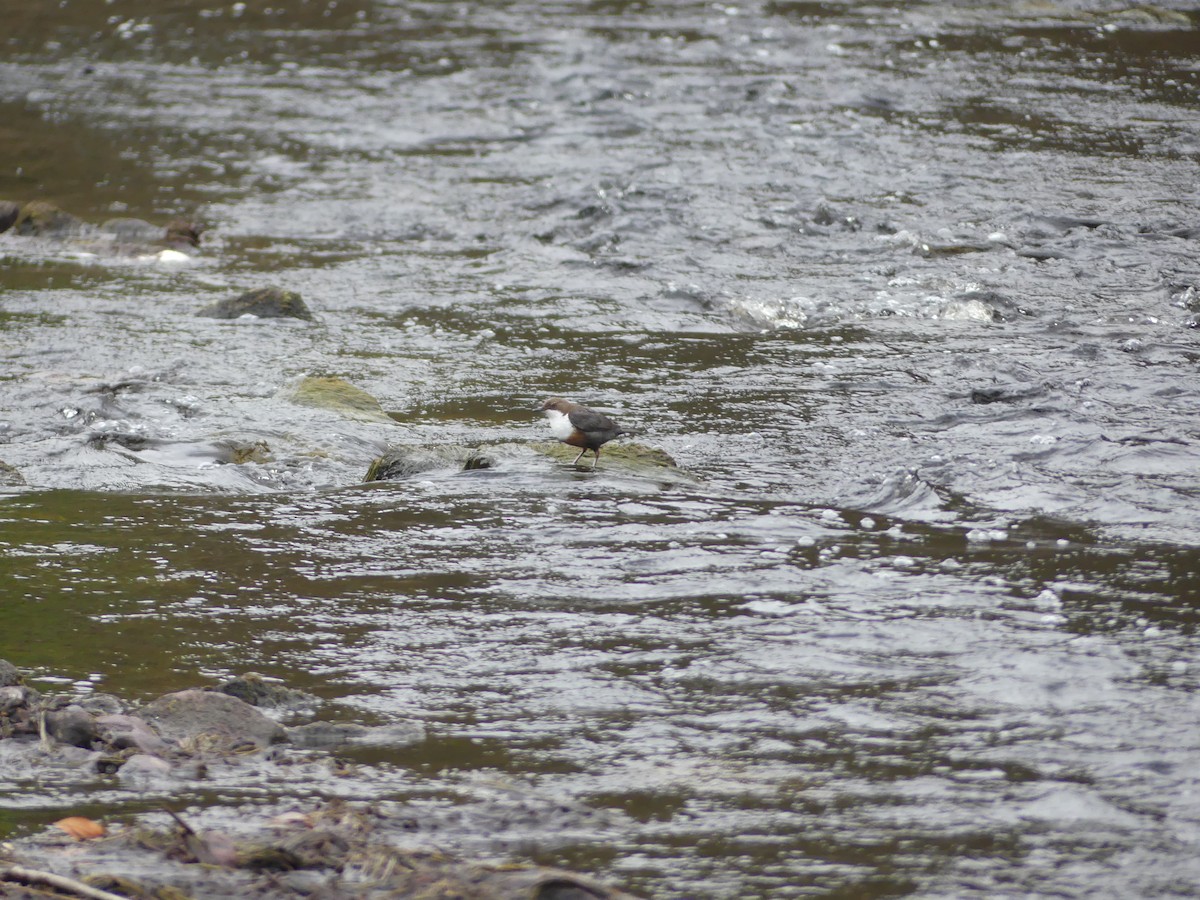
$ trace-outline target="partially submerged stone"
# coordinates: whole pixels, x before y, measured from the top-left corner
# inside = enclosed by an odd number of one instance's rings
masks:
[[[44,713],[46,732],[60,743],[83,748],[90,748],[98,736],[94,717],[78,705],[72,704],[64,708]]]
[[[225,462],[240,465],[249,463],[264,464],[272,461],[273,455],[269,444],[263,440],[253,440],[227,439],[214,442],[214,446],[221,455],[220,458]]]
[[[528,459],[530,451],[569,463],[578,455],[578,449],[556,442],[512,443],[478,446],[438,444],[393,445],[383,454],[372,461],[364,478],[365,482],[398,480],[436,471],[452,472],[494,468],[505,460]],[[599,470],[609,467],[623,471],[686,479],[667,452],[637,442],[622,441],[606,444],[601,452]],[[590,455],[578,465],[582,468],[591,468]]]
[[[15,224],[20,213],[20,205],[12,201],[0,201],[0,233],[5,232]]]
[[[367,482],[396,480],[438,470],[464,470],[489,468],[494,464],[492,459],[476,448],[459,445],[397,445],[391,447],[382,455],[373,460],[363,481]]]
[[[0,687],[22,684],[22,677],[18,668],[6,660],[0,659]]]
[[[0,729],[12,728],[15,724],[20,724],[28,722],[30,708],[36,704],[40,696],[37,691],[25,685],[11,685],[0,687]]]
[[[678,468],[675,460],[665,451],[634,441],[616,441],[603,445],[597,467],[602,469],[606,463],[637,467]],[[571,462],[579,453],[579,449],[559,442],[537,442],[531,445],[534,450],[556,459]],[[580,460],[579,465],[590,468],[592,456],[590,452]]]
[[[243,701],[221,693],[192,689],[165,695],[141,708],[138,714],[166,740],[186,743],[187,748],[208,752],[223,752],[250,744],[260,748],[288,740],[286,732],[279,724]]]
[[[369,393],[341,378],[336,377],[306,376],[290,390],[289,400],[299,405],[330,410],[357,420],[392,424],[393,420],[385,413],[378,400]]]
[[[142,785],[171,777],[173,768],[171,763],[157,756],[145,753],[136,753],[128,758],[116,771],[119,781],[127,786]]]
[[[375,726],[366,726],[356,723],[314,722],[288,729],[289,738],[294,746],[312,749],[330,750],[351,746],[405,746],[423,741],[425,735],[424,727],[415,722],[397,723]]]
[[[100,739],[114,750],[134,749],[140,752],[150,754],[163,754],[171,750],[170,745],[155,732],[146,721],[136,716],[121,714],[110,714],[97,717],[94,727]]]
[[[245,292],[237,297],[217,301],[202,308],[197,312],[198,316],[226,319],[235,319],[245,316],[260,318],[295,318],[310,321],[314,318],[299,293],[274,287],[266,287]]]
[[[121,217],[105,221],[99,227],[100,232],[111,236],[120,241],[151,241],[161,239],[164,235],[163,228],[141,219],[125,217]]]
[[[287,687],[281,683],[267,679],[258,673],[251,672],[228,680],[216,686],[213,690],[238,699],[252,706],[276,709],[296,709],[314,706],[321,701],[313,695]]]
[[[40,236],[63,237],[77,234],[84,230],[84,223],[76,217],[62,210],[54,204],[44,201],[31,201],[23,206],[13,225],[16,234],[28,236]]]

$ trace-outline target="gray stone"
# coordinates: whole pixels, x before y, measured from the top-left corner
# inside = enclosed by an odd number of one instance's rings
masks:
[[[60,743],[83,748],[90,748],[93,742],[98,737],[94,717],[81,707],[73,704],[61,709],[45,713],[46,732]]]
[[[161,754],[171,750],[170,745],[165,741],[141,718],[129,715],[113,714],[100,716],[96,720],[97,733],[101,740],[116,750],[131,748],[147,754]]]
[[[21,684],[21,677],[20,672],[17,667],[5,660],[0,659],[0,687],[16,685]]]
[[[192,689],[165,695],[139,710],[138,714],[166,740],[185,743],[185,750],[225,752],[249,743],[261,748],[287,740],[286,732],[280,725],[246,703],[222,693]]]
[[[258,673],[251,672],[231,679],[216,686],[214,690],[236,698],[256,707],[287,709],[296,709],[316,706],[320,704],[320,699],[313,695],[287,687],[282,684],[268,680]]]
[[[155,756],[144,754],[138,754],[129,758],[117,771],[118,778],[123,784],[135,783],[158,780],[170,776],[171,772],[171,765],[167,761]]]
[[[12,685],[0,687],[0,715],[9,715],[16,710],[28,708],[39,700],[40,696],[37,691],[24,685]]]

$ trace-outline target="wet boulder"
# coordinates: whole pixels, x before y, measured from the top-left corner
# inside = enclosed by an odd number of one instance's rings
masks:
[[[213,690],[238,699],[252,706],[279,709],[296,709],[317,706],[321,701],[315,696],[267,679],[257,673],[250,672],[219,684]]]
[[[274,287],[268,287],[248,291],[234,298],[217,301],[202,308],[196,314],[201,316],[224,319],[236,319],[245,316],[259,318],[294,318],[311,321],[313,317],[299,293]]]
[[[189,750],[225,752],[251,745],[259,749],[288,740],[286,733],[280,725],[247,703],[222,693],[192,689],[165,695],[138,710],[138,715],[149,724],[166,740],[181,742]]]
[[[476,448],[457,445],[396,445],[388,448],[384,454],[372,461],[364,478],[365,482],[397,480],[438,470],[453,471],[464,471],[472,469],[491,468],[494,464],[493,459]]]
[[[24,685],[12,685],[0,687],[0,719],[23,720],[28,717],[29,710],[38,702],[39,696],[37,692]]]
[[[0,659],[0,687],[5,687],[15,685],[19,685],[22,681],[22,677],[18,668],[6,660]]]
[[[45,712],[45,720],[46,732],[60,743],[83,748],[90,748],[98,736],[94,717],[80,706],[72,704],[61,709]]]
[[[601,450],[598,467],[602,469],[607,462],[615,466],[619,465],[624,468],[676,469],[677,465],[674,459],[663,450],[633,441],[623,440],[605,444]],[[579,448],[557,442],[537,442],[532,445],[533,449],[554,459],[568,462],[575,459],[579,452]],[[590,452],[580,461],[579,465],[590,468],[592,456]]]
[[[16,234],[30,236],[66,237],[78,234],[84,230],[84,222],[47,201],[33,201],[23,206],[13,226]]]
[[[20,213],[20,205],[12,201],[0,201],[0,233],[5,232],[14,225],[18,218]]]
[[[125,785],[138,785],[156,781],[172,776],[173,768],[169,762],[157,756],[141,753],[129,757],[117,770],[118,779]]]
[[[1047,393],[1047,386],[1041,383],[1023,382],[1016,382],[1007,384],[994,384],[981,386],[971,390],[970,399],[972,403],[982,405],[997,403],[1014,403],[1039,398]]]
[[[99,716],[124,713],[126,705],[117,697],[111,694],[90,692],[72,699],[75,703],[94,716]]]
[[[96,732],[102,742],[113,750],[133,749],[146,754],[163,754],[170,750],[170,745],[166,742],[140,717],[122,714],[111,714],[98,717],[95,721]]]
[[[174,219],[167,223],[163,240],[168,245],[174,247],[189,247],[194,248],[199,246],[201,237],[205,229],[202,225],[182,219]]]

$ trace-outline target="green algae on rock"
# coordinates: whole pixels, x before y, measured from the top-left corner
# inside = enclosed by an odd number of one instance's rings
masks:
[[[65,212],[55,205],[46,201],[31,201],[23,206],[13,225],[16,235],[35,235],[60,237],[76,234],[84,229],[84,223],[75,216]]]
[[[643,467],[677,469],[676,461],[666,451],[633,441],[624,441],[605,444],[597,467],[603,468],[605,462],[618,463],[624,468],[635,467]],[[577,456],[578,448],[557,442],[536,442],[530,445],[534,450],[556,459],[569,462]],[[583,467],[591,468],[589,464]]]
[[[261,318],[295,318],[310,321],[314,318],[299,293],[274,287],[267,287],[248,291],[234,298],[217,301],[202,308],[197,312],[197,316],[225,319],[234,319],[246,316]]]
[[[306,376],[291,389],[288,399],[298,405],[329,410],[356,420],[392,424],[394,420],[385,413],[379,402],[374,396],[339,377],[323,376]]]
[[[389,447],[385,453],[373,460],[364,478],[365,482],[396,480],[436,470],[464,470],[490,468],[493,464],[492,459],[477,448],[460,445],[445,444],[441,445],[394,445]]]
[[[499,461],[528,462],[531,452],[569,463],[576,454],[575,448],[556,442],[512,442],[476,446],[449,444],[408,445],[392,445],[380,456],[373,460],[364,478],[364,482],[397,480],[440,470],[447,473],[496,468]],[[628,473],[652,474],[660,477],[665,474],[688,480],[665,451],[635,442],[606,445],[599,469],[603,471],[607,462],[613,469]]]

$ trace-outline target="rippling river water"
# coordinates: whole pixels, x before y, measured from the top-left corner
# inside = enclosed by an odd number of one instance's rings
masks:
[[[195,217],[210,229],[191,263],[164,263],[88,242],[0,234],[0,459],[10,467],[0,506],[0,654],[44,680],[145,697],[253,669],[324,696],[345,719],[421,720],[429,737],[419,746],[363,755],[360,775],[312,792],[460,807],[515,794],[534,810],[490,831],[446,827],[437,846],[587,869],[643,894],[667,896],[1193,896],[1200,891],[1200,705],[1197,701],[1200,479],[1200,187],[1200,18],[1186,5],[1002,4],[515,2],[38,3],[8,11],[0,45],[0,200],[50,200],[83,219]],[[677,460],[679,472],[648,473],[604,456],[590,473],[529,449],[547,436],[534,407],[554,393],[595,405]],[[109,782],[38,777],[0,788],[1,821],[25,828],[88,801],[109,814],[144,808]],[[494,447],[495,467],[362,484],[369,462],[392,444]],[[316,321],[204,319],[201,306],[267,284],[301,292]],[[296,405],[291,390],[303,375],[338,376],[379,398],[391,422]],[[247,782],[182,794],[197,806],[264,802],[298,789]]]

